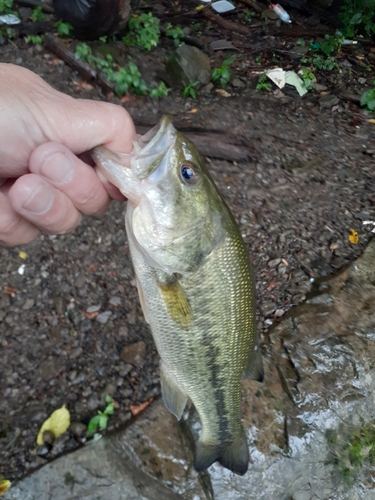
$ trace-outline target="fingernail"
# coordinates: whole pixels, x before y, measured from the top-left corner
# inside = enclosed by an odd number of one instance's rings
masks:
[[[65,184],[71,181],[73,177],[74,173],[74,166],[73,162],[70,157],[62,152],[56,152],[45,158],[43,165],[42,165],[40,173],[56,184]]]
[[[22,208],[33,214],[40,215],[46,213],[52,207],[54,200],[54,196],[49,187],[44,184],[40,184],[36,190],[31,190],[29,195],[24,203],[23,202]]]

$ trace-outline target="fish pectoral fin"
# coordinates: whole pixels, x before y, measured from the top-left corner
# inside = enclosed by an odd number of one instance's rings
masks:
[[[264,378],[264,371],[261,352],[258,342],[257,341],[249,358],[248,365],[243,378],[246,378],[251,380],[255,380],[259,382],[263,382]]]
[[[185,408],[187,401],[187,397],[170,376],[166,372],[161,364],[161,382],[162,396],[165,404],[167,408],[171,413],[175,415],[179,421]]]
[[[158,286],[165,304],[168,312],[174,321],[182,328],[187,329],[191,325],[192,319],[192,312],[190,304],[185,292],[178,280],[167,283],[158,283]]]
[[[218,444],[211,444],[198,440],[196,447],[194,463],[195,469],[200,472],[206,469],[215,462],[219,461],[223,467],[239,475],[243,475],[248,471],[249,454],[246,436],[244,429],[242,428],[239,434],[229,442]]]

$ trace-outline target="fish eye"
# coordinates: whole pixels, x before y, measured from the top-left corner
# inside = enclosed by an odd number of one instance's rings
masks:
[[[199,179],[199,175],[197,167],[191,163],[183,163],[180,168],[180,172],[182,180],[187,184],[192,185],[196,184],[197,183]]]

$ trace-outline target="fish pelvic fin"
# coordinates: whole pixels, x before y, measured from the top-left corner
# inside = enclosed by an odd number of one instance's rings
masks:
[[[159,290],[160,290],[168,312],[175,322],[182,328],[187,329],[190,327],[192,320],[192,312],[190,304],[185,292],[178,280],[176,280],[166,284],[158,283]]]
[[[215,462],[219,461],[223,467],[239,475],[243,475],[248,471],[249,454],[246,436],[244,429],[242,427],[240,432],[232,441],[217,445],[206,443],[200,440],[197,442],[194,462],[194,466],[198,473],[206,469]]]
[[[175,415],[179,421],[185,408],[187,401],[187,396],[181,390],[175,382],[170,375],[169,376],[161,363],[160,372],[162,394],[163,400],[165,405],[170,412]]]
[[[259,382],[264,382],[264,371],[261,352],[259,344],[257,339],[254,347],[252,352],[249,357],[248,365],[243,378],[246,378],[251,380],[255,380]]]

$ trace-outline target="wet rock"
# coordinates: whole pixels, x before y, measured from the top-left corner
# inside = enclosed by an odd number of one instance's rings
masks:
[[[166,64],[166,74],[165,79],[170,86],[175,88],[184,89],[187,85],[198,81],[203,85],[209,84],[211,77],[211,67],[209,59],[199,48],[184,44],[179,47],[173,54]]]
[[[130,364],[138,368],[142,367],[144,363],[146,355],[146,344],[141,341],[124,347],[121,352],[121,358],[126,364]]]
[[[115,500],[154,500],[158,499],[169,500],[184,500],[181,494],[175,493],[155,479],[142,472],[129,456],[111,442],[103,439],[80,449],[74,453],[59,458],[18,483],[5,493],[4,500],[39,500],[45,497],[46,489],[48,483],[48,497],[54,500],[79,499],[90,499],[99,498]]]

